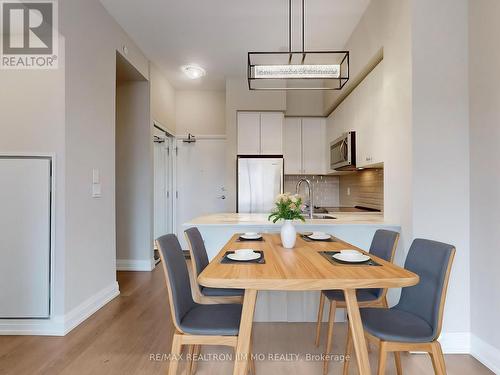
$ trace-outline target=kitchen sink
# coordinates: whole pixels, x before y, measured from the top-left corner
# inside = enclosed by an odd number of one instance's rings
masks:
[[[330,214],[327,214],[313,213],[313,219],[327,219],[329,220],[336,219],[336,217]],[[308,220],[309,216],[308,214],[303,214],[306,220],[307,218]]]

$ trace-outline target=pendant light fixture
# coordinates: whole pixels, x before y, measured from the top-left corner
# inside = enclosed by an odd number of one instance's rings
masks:
[[[292,0],[289,0],[288,18],[288,28],[289,46],[288,51],[272,52],[248,52],[248,64],[247,73],[249,90],[341,90],[349,79],[349,51],[305,51],[305,0],[302,0],[302,49],[298,51],[292,51]]]

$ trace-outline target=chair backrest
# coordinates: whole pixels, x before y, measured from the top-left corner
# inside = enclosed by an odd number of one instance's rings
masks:
[[[195,266],[194,270],[196,271],[195,278],[202,272],[209,263],[207,252],[205,247],[203,239],[199,230],[195,227],[191,227],[185,231],[186,236],[189,243],[191,257],[194,265]]]
[[[415,239],[410,247],[405,264],[406,269],[419,275],[420,280],[418,284],[414,286],[403,288],[400,300],[398,304],[395,308],[412,313],[427,321],[433,330],[433,336],[436,340],[441,331],[442,317],[451,267],[455,253],[455,248],[451,245],[435,241],[422,239]]]
[[[370,249],[370,253],[389,262],[392,262],[399,238],[399,233],[390,230],[378,229],[375,233],[371,243]]]
[[[182,332],[179,327],[181,321],[188,311],[196,305],[192,297],[188,271],[183,252],[179,242],[175,234],[167,234],[156,239],[159,250],[166,279],[169,295],[172,318],[177,329]]]
[[[374,255],[380,258],[389,262],[392,262],[394,257],[395,252],[399,239],[399,233],[390,230],[378,229],[375,233],[373,238],[371,244],[369,252]],[[380,298],[387,293],[387,289],[373,289],[371,292]]]

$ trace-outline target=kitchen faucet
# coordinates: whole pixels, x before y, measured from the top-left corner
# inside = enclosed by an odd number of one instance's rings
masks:
[[[301,186],[302,182],[305,182],[307,184],[309,196],[309,218],[313,220],[313,212],[314,208],[313,199],[313,189],[310,180],[306,179],[307,178],[302,178],[297,182],[296,187],[296,194],[298,194],[300,186]]]

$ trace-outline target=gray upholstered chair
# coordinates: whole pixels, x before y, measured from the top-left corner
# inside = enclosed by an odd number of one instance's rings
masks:
[[[191,260],[191,283],[194,300],[199,303],[241,303],[244,294],[244,290],[240,289],[212,288],[208,287],[204,287],[198,284],[197,278],[209,263],[208,256],[201,233],[196,227],[192,227],[184,231],[188,243]]]
[[[326,290],[321,292],[317,320],[315,345],[319,346],[324,305],[327,298],[330,302],[330,308],[329,312],[327,338],[325,354],[330,353],[332,344],[333,328],[336,308],[346,308],[344,294],[342,290]],[[380,229],[375,232],[370,248],[369,253],[389,262],[393,261],[399,238],[399,233],[387,230]],[[375,307],[373,306],[387,307],[387,298],[386,300],[387,289],[359,289],[357,292],[357,298],[360,307]],[[328,357],[326,354],[323,366],[323,373],[327,374],[329,365]]]
[[[242,309],[242,304],[198,304],[193,300],[187,267],[181,247],[177,238],[174,234],[168,234],[156,239],[165,275],[172,320],[176,330],[173,337],[171,352],[174,358],[181,354],[182,345],[189,345],[190,354],[198,354],[202,344],[231,346],[236,348]],[[169,366],[169,374],[173,375],[177,372],[178,359],[172,359]],[[194,365],[191,361],[187,373],[191,374],[194,369]],[[253,361],[250,362],[249,370],[253,371]]]
[[[384,374],[386,365],[387,352],[416,351],[428,352],[431,357],[435,374],[446,374],[444,358],[438,339],[441,329],[446,295],[451,268],[455,253],[454,246],[439,242],[422,239],[415,239],[410,248],[404,267],[420,276],[420,282],[415,286],[403,288],[399,302],[396,306],[389,308],[365,308],[360,310],[365,334],[369,340],[377,341],[380,351],[379,356],[378,375]],[[352,339],[349,331],[346,351],[349,355],[352,350]],[[395,356],[398,375],[402,374],[401,364],[398,356]],[[344,363],[344,374],[347,374],[349,360]]]

